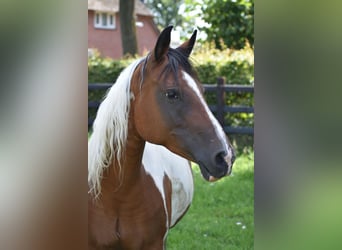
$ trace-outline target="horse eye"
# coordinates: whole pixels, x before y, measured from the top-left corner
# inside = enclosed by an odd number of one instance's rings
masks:
[[[179,92],[177,90],[173,89],[170,89],[166,91],[165,96],[170,100],[174,100],[179,98]]]

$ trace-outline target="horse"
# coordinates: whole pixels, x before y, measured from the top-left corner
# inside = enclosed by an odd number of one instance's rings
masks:
[[[203,89],[189,59],[196,40],[196,29],[188,40],[176,48],[170,48],[171,25],[160,33],[154,48],[146,57],[136,60],[123,70],[100,105],[93,126],[93,132],[88,143],[88,249],[165,249],[167,235],[170,228],[176,225],[189,208],[193,195],[193,179],[190,161],[198,163],[203,179],[212,182],[231,174],[234,158],[234,151],[224,131],[209,109],[203,97]]]

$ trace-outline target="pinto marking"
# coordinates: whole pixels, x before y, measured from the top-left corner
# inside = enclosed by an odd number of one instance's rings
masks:
[[[166,209],[165,192],[163,184],[163,180],[165,175],[171,180],[172,186],[171,215],[171,221],[166,221],[166,227],[168,228],[173,226],[185,212],[191,203],[192,202],[194,186],[193,185],[193,179],[192,172],[189,161],[173,153],[165,148],[165,147],[149,143],[146,143],[142,161],[145,170],[153,179],[163,199],[166,215],[170,213]]]
[[[198,86],[195,81],[187,72],[183,71],[182,70],[183,78],[188,85],[196,94],[201,102],[202,105],[214,128],[217,136],[220,140],[222,144],[225,148],[227,153],[226,160],[229,166],[230,169],[231,167],[231,161],[233,154],[231,147],[229,147],[227,143],[224,139],[226,136],[221,126],[210,110],[203,97],[203,96],[200,91]]]

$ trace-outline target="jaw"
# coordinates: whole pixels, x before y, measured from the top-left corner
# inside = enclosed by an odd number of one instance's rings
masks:
[[[210,174],[206,167],[201,163],[199,163],[199,167],[203,178],[208,181],[211,181],[213,178],[212,174],[211,176]]]
[[[227,169],[219,174],[217,174],[211,173],[206,165],[201,162],[198,163],[198,164],[203,178],[207,181],[212,182],[214,182],[220,179],[225,176],[229,176],[231,174],[232,168],[227,164]]]

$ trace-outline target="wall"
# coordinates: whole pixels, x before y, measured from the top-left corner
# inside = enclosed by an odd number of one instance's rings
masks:
[[[88,48],[97,48],[102,56],[117,59],[122,56],[121,36],[120,25],[120,19],[118,12],[115,16],[116,28],[113,30],[102,29],[94,28],[94,11],[88,10]],[[138,48],[139,54],[142,55],[153,48],[157,39],[158,35],[154,29],[153,30],[152,17],[142,16],[138,16],[137,23],[139,24],[136,28],[137,32]],[[139,23],[143,23],[143,27],[140,27]]]

